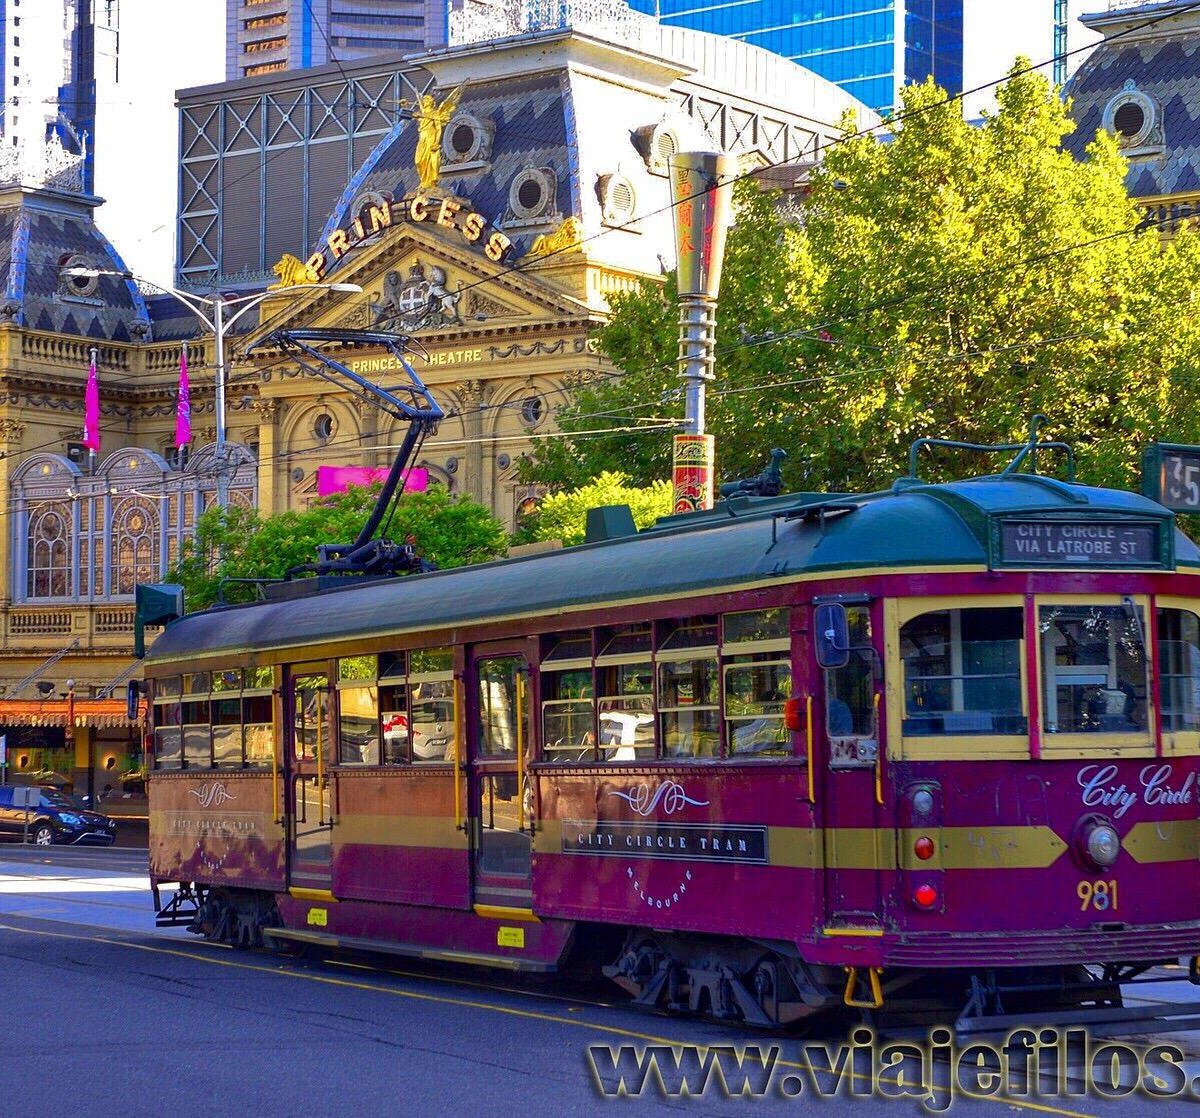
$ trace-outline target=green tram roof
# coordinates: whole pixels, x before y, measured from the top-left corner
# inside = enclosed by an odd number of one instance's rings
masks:
[[[171,623],[152,647],[148,661],[180,661],[222,652],[257,652],[374,635],[441,629],[469,623],[533,616],[556,617],[573,609],[608,603],[629,605],[837,571],[897,568],[988,567],[995,524],[1012,517],[1063,521],[1099,519],[1153,522],[1175,566],[1200,567],[1200,549],[1174,527],[1174,513],[1135,493],[1065,483],[1037,475],[1013,473],[938,484],[903,478],[888,491],[866,495],[788,494],[773,498],[736,498],[708,511],[667,517],[636,535],[505,560],[392,579],[361,582],[291,598],[205,610]]]

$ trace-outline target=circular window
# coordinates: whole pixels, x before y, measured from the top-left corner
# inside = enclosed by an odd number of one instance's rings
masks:
[[[334,434],[335,426],[332,416],[326,413],[323,413],[316,418],[313,429],[315,436],[321,440],[328,440]]]
[[[1157,103],[1130,80],[1126,82],[1124,88],[1110,100],[1105,109],[1102,122],[1103,128],[1115,135],[1122,149],[1138,149],[1150,146],[1161,146],[1163,139],[1161,131],[1160,112]]]
[[[541,422],[544,415],[544,405],[541,397],[533,396],[524,400],[521,407],[521,419],[528,426],[534,426]]]
[[[469,156],[477,144],[476,130],[468,123],[464,121],[457,124],[452,130],[449,137],[450,146],[455,153],[465,159]]]
[[[554,205],[554,174],[547,169],[537,168],[528,168],[517,175],[511,185],[509,195],[510,206],[518,218],[530,219],[544,216],[552,212]]]
[[[99,276],[76,274],[77,270],[86,269],[91,267],[82,255],[70,254],[60,260],[60,280],[64,289],[68,294],[83,298],[94,295],[99,285]]]
[[[1113,116],[1114,129],[1122,138],[1132,138],[1139,134],[1145,126],[1146,115],[1143,107],[1135,102],[1130,101],[1122,104],[1117,108]]]
[[[533,178],[528,178],[518,186],[517,196],[520,204],[525,210],[535,210],[540,206],[543,200],[543,191],[542,184]]]

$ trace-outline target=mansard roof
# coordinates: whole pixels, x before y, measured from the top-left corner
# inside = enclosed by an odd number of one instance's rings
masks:
[[[4,285],[0,304],[0,322],[14,322],[30,329],[106,341],[127,342],[148,337],[150,322],[146,306],[135,285],[119,278],[103,277],[91,282],[72,282],[63,269],[81,266],[126,270],[120,256],[93,221],[93,211],[100,199],[45,187],[37,188],[10,185],[0,190],[0,281]]]
[[[1079,158],[1100,129],[1113,127],[1113,115],[1125,101],[1132,105],[1133,119],[1143,124],[1136,134],[1118,134],[1130,163],[1126,184],[1134,197],[1149,198],[1200,191],[1200,13],[1191,5],[1174,0],[1085,17],[1085,24],[1110,36],[1098,44],[1065,88],[1077,128],[1064,145]]]

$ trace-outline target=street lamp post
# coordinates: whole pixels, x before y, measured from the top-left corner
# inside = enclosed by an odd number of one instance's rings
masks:
[[[218,506],[228,506],[228,475],[225,464],[226,449],[225,395],[227,374],[225,342],[226,333],[244,314],[269,299],[291,291],[314,290],[361,294],[363,290],[359,285],[350,283],[301,283],[240,296],[226,297],[220,293],[204,296],[166,286],[125,271],[78,267],[67,270],[67,274],[83,278],[113,276],[145,285],[174,298],[190,310],[213,335],[215,351],[215,389],[216,441],[214,456],[217,461]]]

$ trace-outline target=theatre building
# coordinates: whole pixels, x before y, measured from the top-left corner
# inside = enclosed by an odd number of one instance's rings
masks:
[[[0,191],[0,263],[6,282],[0,317],[0,480],[7,498],[3,573],[0,731],[19,738],[23,772],[57,772],[82,792],[138,785],[140,728],[119,709],[86,704],[120,700],[138,665],[131,656],[134,584],[162,580],[202,510],[227,489],[230,501],[275,512],[306,507],[333,466],[358,471],[389,465],[404,431],[345,386],[315,376],[269,345],[245,350],[277,329],[309,327],[386,330],[414,336],[423,352],[413,363],[447,414],[415,463],[431,483],[480,501],[507,525],[539,490],[517,482],[517,460],[554,429],[555,410],[588,377],[615,375],[594,347],[612,295],[674,268],[668,169],[674,151],[727,150],[771,187],[794,188],[850,110],[862,126],[877,119],[847,94],[790,62],[739,42],[658,24],[617,4],[554,5],[555,19],[529,26],[531,7],[473,6],[451,25],[451,46],[426,54],[260,77],[182,93],[178,287],[183,291],[251,293],[282,284],[225,340],[229,367],[222,415],[217,417],[213,336],[178,300],[104,271],[124,271],[119,254],[91,221],[96,205],[50,157],[39,179],[24,172]],[[385,387],[399,371],[385,348],[337,349],[337,360]],[[180,359],[187,343],[193,441],[179,454],[174,444]],[[99,398],[99,449],[82,447],[86,385],[94,355]],[[355,285],[360,294],[294,284]],[[213,452],[221,417],[224,455]]]

